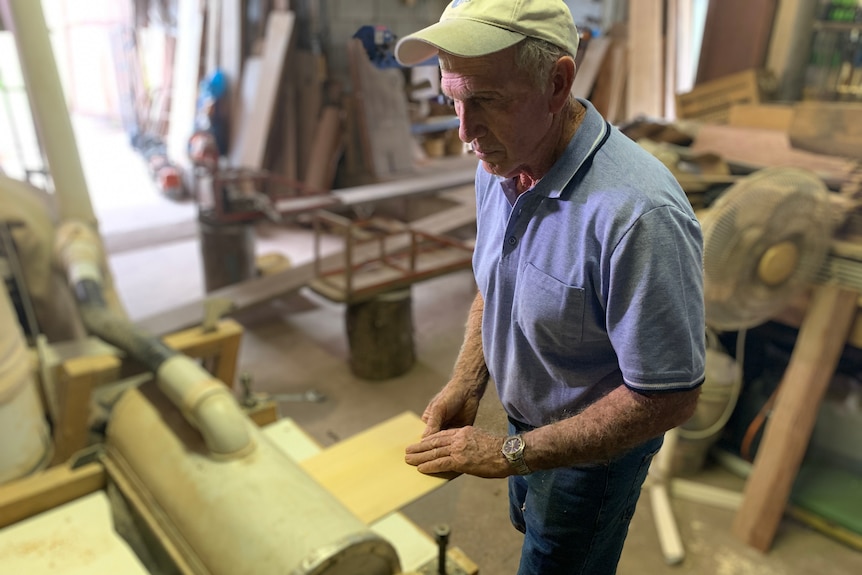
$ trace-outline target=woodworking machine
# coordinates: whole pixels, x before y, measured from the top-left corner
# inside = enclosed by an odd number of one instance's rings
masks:
[[[9,0],[3,3],[5,23],[14,31],[35,121],[54,182],[60,222],[56,222],[58,250],[48,257],[49,265],[64,269],[77,306],[66,310],[71,314],[80,313],[85,330],[106,340],[155,374],[155,382],[124,391],[109,417],[104,461],[115,481],[125,486],[123,495],[142,504],[140,508],[164,534],[181,573],[207,574],[386,575],[400,572],[400,561],[392,545],[365,525],[269,441],[243,413],[227,387],[218,382],[196,362],[135,329],[115,302],[109,269],[105,261],[40,2]],[[28,451],[13,450],[7,461],[0,461],[0,481],[7,481],[6,470],[21,478],[50,459],[44,414],[40,413],[29,354],[4,354],[0,378],[14,377],[10,386],[14,410],[5,409],[9,394],[0,394],[0,427],[5,433],[0,458],[6,457],[5,445],[15,445]],[[55,241],[55,228],[49,224],[42,229],[18,229],[16,239],[50,255]],[[13,351],[24,348],[23,334],[13,313],[3,313],[0,333]],[[0,209],[9,205],[6,187],[0,181]],[[26,223],[28,218],[16,218],[16,224]],[[45,219],[44,214],[31,216],[33,220]]]

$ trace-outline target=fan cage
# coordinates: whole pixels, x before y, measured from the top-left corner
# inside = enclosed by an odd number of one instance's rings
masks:
[[[704,269],[706,320],[709,325],[718,330],[736,330],[754,326],[765,321],[784,307],[793,296],[813,282],[825,261],[832,235],[832,221],[827,188],[815,173],[795,168],[770,168],[755,173],[732,186],[714,203],[702,223],[704,235]],[[759,276],[758,267],[766,252],[778,244],[785,244],[794,248],[798,257],[795,266],[784,280],[776,284],[768,284]]]

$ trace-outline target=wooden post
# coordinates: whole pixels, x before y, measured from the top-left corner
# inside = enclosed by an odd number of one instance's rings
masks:
[[[53,465],[66,461],[72,454],[86,446],[89,425],[91,390],[95,387],[117,379],[120,371],[121,361],[118,357],[110,355],[73,358],[63,363],[60,369],[60,378],[55,392],[57,397],[56,416],[53,433],[55,446]]]
[[[780,384],[775,406],[758,449],[752,472],[746,483],[742,505],[735,518],[732,528],[733,534],[744,542],[762,551],[767,551],[771,545],[786,507],[791,489],[811,436],[821,401],[834,374],[857,311],[857,292],[834,286],[821,286],[816,288],[797,337],[790,361]]]
[[[380,294],[369,300],[349,304],[346,313],[347,334],[351,352],[350,365],[354,375],[365,379],[378,380],[396,377],[408,371],[415,362],[415,355],[413,338],[412,303],[410,287]]]

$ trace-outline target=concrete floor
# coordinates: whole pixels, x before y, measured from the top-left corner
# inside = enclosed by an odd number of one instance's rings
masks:
[[[460,344],[466,315],[475,288],[469,273],[461,272],[416,285],[412,291],[416,363],[406,375],[375,383],[354,377],[350,370],[343,307],[300,293],[277,299],[235,316],[246,328],[240,354],[240,370],[252,374],[255,389],[279,394],[318,389],[329,398],[323,403],[281,403],[282,415],[292,418],[320,443],[327,446],[406,410],[421,413],[429,399],[446,381]],[[682,564],[670,566],[664,562],[654,527],[649,499],[643,496],[635,514],[619,568],[620,575],[776,575],[783,574],[838,575],[862,573],[862,554],[790,519],[784,519],[772,550],[766,555],[750,549],[729,534],[734,513],[674,498],[673,505],[688,555]],[[508,523],[505,480],[487,480],[463,476],[404,508],[403,513],[428,532],[440,522],[452,526],[451,544],[461,548],[486,575],[504,575],[516,572],[521,536]],[[110,257],[119,292],[134,320],[202,296],[195,238],[184,237],[150,249],[125,250]],[[161,210],[185,221],[194,214],[187,206],[176,206],[153,191],[143,171],[134,172],[135,179],[126,179],[122,189],[112,188],[103,174],[90,173],[85,162],[92,195],[104,230],[121,233],[132,228],[159,224],[142,220],[134,202],[144,202],[157,221]],[[306,247],[303,230],[285,230],[283,235],[270,233],[266,239],[267,249],[280,249],[297,262]],[[492,390],[487,393],[476,425],[500,432],[505,428],[504,416]],[[86,121],[79,124],[79,141],[93,151],[111,139],[111,133]],[[695,478],[699,481],[740,490],[743,482],[720,468],[709,468]],[[123,207],[114,203],[117,192],[127,196]],[[138,163],[134,156],[126,160],[131,165]]]

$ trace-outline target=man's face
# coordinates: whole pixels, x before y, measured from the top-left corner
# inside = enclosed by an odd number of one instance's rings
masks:
[[[551,125],[552,117],[548,96],[524,74],[516,71],[515,58],[517,48],[513,47],[487,56],[476,58],[449,57],[447,70],[442,72],[441,87],[443,92],[455,101],[455,109],[460,121],[459,136],[461,140],[472,145],[473,150],[488,172],[503,177],[512,177],[523,171],[529,172],[531,166],[540,164],[548,147],[542,144]],[[545,92],[552,92],[546,87]]]

